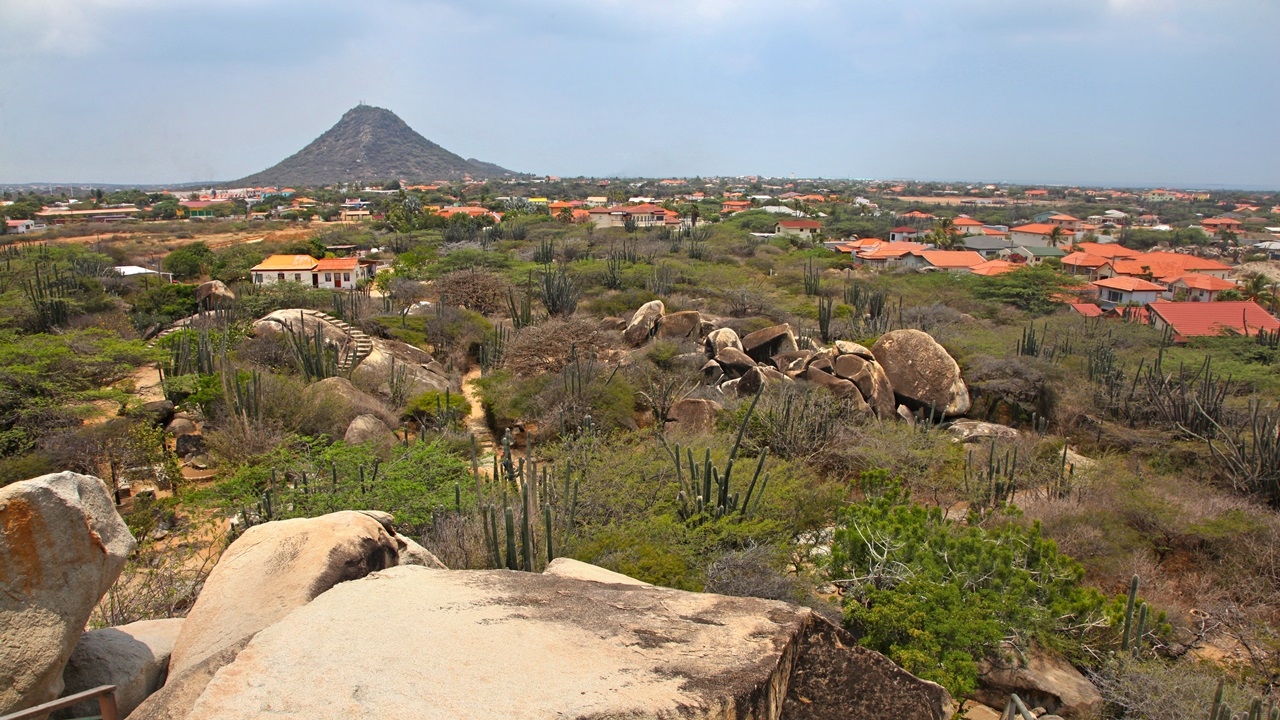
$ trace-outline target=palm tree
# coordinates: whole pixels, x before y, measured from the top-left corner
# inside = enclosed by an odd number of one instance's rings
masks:
[[[1066,234],[1061,226],[1054,226],[1048,234],[1049,241],[1051,247],[1057,248],[1062,241]]]
[[[1245,282],[1238,288],[1244,299],[1253,300],[1263,305],[1274,305],[1276,300],[1275,291],[1275,284],[1271,282],[1269,278],[1260,272],[1256,272],[1245,275]]]
[[[940,249],[945,250],[951,249],[955,246],[957,238],[957,233],[953,219],[947,218],[939,218],[936,223],[928,238],[930,242]]]

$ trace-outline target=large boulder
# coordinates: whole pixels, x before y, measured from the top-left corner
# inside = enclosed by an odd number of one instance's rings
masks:
[[[722,368],[726,374],[736,377],[742,375],[756,366],[756,362],[749,356],[740,350],[732,347],[725,347],[716,355],[715,360]]]
[[[661,317],[657,324],[656,337],[663,339],[672,339],[676,340],[687,339],[697,340],[700,336],[702,324],[701,316],[698,311],[690,310],[668,314]]]
[[[207,310],[232,306],[236,299],[235,295],[221,280],[211,280],[200,285],[196,288],[195,297],[201,309]]]
[[[397,542],[378,519],[362,512],[344,511],[313,518],[278,521],[251,527],[228,547],[208,577],[199,596],[188,615],[171,655],[170,673],[176,677],[224,649],[274,623],[337,584],[398,564]]]
[[[962,415],[970,409],[970,397],[958,365],[942,346],[928,334],[918,330],[895,330],[882,335],[871,350],[877,362],[882,366],[899,401],[911,408],[937,412],[948,417]]]
[[[332,323],[325,320],[318,314],[302,309],[281,309],[268,314],[253,323],[253,334],[282,334],[287,331],[295,333],[302,333],[309,342],[318,328],[323,341],[344,350],[351,342],[350,334]]]
[[[362,414],[353,419],[347,428],[343,438],[344,442],[350,445],[366,443],[372,443],[380,447],[385,447],[394,443],[397,439],[389,427],[380,419],[376,416],[371,414]]]
[[[979,664],[979,687],[973,696],[980,702],[995,707],[1003,706],[1011,693],[1017,693],[1028,707],[1043,707],[1049,712],[1071,720],[1086,720],[1099,717],[1103,708],[1104,700],[1097,688],[1068,662],[1043,650],[1033,649],[1017,660],[987,659]]]
[[[396,532],[394,536],[398,547],[400,565],[414,565],[438,569],[447,569],[444,563],[428,550],[413,540]]]
[[[833,370],[835,375],[853,382],[876,416],[883,419],[894,417],[897,404],[893,388],[882,366],[873,359],[869,359],[859,354],[841,354],[834,359]]]
[[[720,404],[712,400],[702,399],[685,398],[673,404],[668,413],[668,421],[675,422],[680,430],[691,433],[707,433],[714,429],[717,415],[723,408]]]
[[[726,348],[731,347],[738,350],[742,350],[742,344],[740,339],[736,332],[730,328],[720,328],[710,331],[707,335],[704,341],[704,347],[707,355],[714,358],[720,351]]]
[[[840,378],[814,367],[810,367],[803,372],[801,377],[813,384],[825,388],[838,398],[856,398],[860,405],[866,406],[855,385],[850,381]]]
[[[632,346],[643,345],[651,337],[658,322],[665,314],[665,307],[661,300],[653,300],[641,306],[633,315],[623,332],[623,339]]]
[[[63,690],[63,671],[93,610],[118,577],[136,543],[115,508],[112,496],[100,478],[64,471],[0,487],[0,715],[14,712],[58,698]]]
[[[693,593],[639,584],[624,576],[556,564],[544,575],[505,571],[446,571],[400,566],[337,586],[256,635],[227,666],[216,673],[193,703],[177,697],[176,712],[143,716],[191,720],[245,720],[277,715],[315,720],[397,718],[602,718],[775,719],[795,705],[795,718],[841,717],[940,720],[950,712],[949,695],[939,686],[916,679],[880,655],[858,647],[852,638],[807,608],[767,600]]]
[[[80,638],[63,673],[65,696],[104,685],[116,685],[115,699],[121,716],[127,716],[147,698],[164,686],[172,647],[185,620],[179,618],[138,621],[127,625],[85,632]],[[54,718],[79,718],[98,715],[97,700],[90,700],[55,714]]]
[[[337,432],[343,432],[356,417],[363,415],[373,415],[385,420],[388,416],[382,402],[373,396],[357,388],[348,379],[341,377],[329,377],[308,385],[302,392],[302,400],[317,413],[331,420],[337,427]]]
[[[741,339],[743,350],[756,361],[762,363],[768,362],[771,357],[780,353],[799,350],[795,336],[789,324],[785,323],[761,329],[749,334]]]
[[[391,382],[405,382],[410,389],[408,395],[429,391],[443,392],[447,389],[458,390],[457,386],[451,382],[447,372],[425,352],[402,343],[372,337],[372,349],[354,369],[351,376],[364,387],[376,388],[378,393],[386,398],[392,395]]]

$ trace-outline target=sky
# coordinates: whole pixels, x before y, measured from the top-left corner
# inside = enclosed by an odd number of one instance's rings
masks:
[[[359,102],[391,109],[424,136],[463,156],[494,162],[516,171],[564,176],[682,176],[747,175],[1185,187],[1280,188],[1280,44],[1280,2],[1273,0],[405,0],[0,0],[0,182],[172,183],[236,179],[265,168],[302,148]]]

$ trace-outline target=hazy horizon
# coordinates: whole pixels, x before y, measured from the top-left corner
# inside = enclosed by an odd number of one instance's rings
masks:
[[[1263,0],[1225,0],[1208,5],[1190,0],[916,0],[887,5],[829,0],[659,0],[655,2],[552,0],[548,3],[374,0],[357,7],[330,2],[228,0],[215,6],[155,0],[0,0],[0,24],[9,30],[0,53],[0,184],[163,185],[228,182],[266,168],[301,149],[360,101],[390,109],[423,135],[457,154],[540,175],[608,177],[776,176],[905,179],[942,182],[1260,190],[1280,189],[1280,140],[1274,132],[1280,89],[1255,79],[1256,69],[1280,66],[1271,34],[1280,23],[1280,4]]]

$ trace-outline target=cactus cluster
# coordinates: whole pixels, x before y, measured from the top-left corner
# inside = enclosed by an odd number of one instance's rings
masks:
[[[562,543],[568,543],[573,533],[578,491],[578,478],[569,464],[564,465],[562,485],[554,469],[539,468],[532,455],[533,440],[525,457],[517,458],[513,455],[511,435],[509,430],[504,437],[501,455],[495,456],[492,474],[488,480],[480,473],[474,436],[472,440],[472,469],[476,484],[477,504],[481,517],[487,553],[491,567],[532,572],[544,563],[550,563],[556,556],[557,520]],[[460,510],[460,488],[456,488],[458,506]],[[514,492],[517,503],[513,508],[510,500]],[[496,496],[501,493],[501,515]]]
[[[678,444],[669,447],[664,439],[660,439],[674,463],[679,492],[678,497],[680,503],[679,514],[682,520],[696,524],[711,519],[717,520],[736,513],[740,516],[748,515],[759,506],[760,499],[766,491],[770,477],[768,473],[762,474],[768,454],[768,448],[763,448],[759,455],[754,472],[744,493],[733,491],[732,480],[735,461],[747,428],[763,390],[763,386],[757,392],[745,414],[723,470],[713,465],[710,449],[705,450],[701,463],[696,461],[692,449],[683,448]]]

